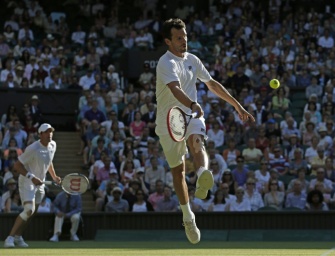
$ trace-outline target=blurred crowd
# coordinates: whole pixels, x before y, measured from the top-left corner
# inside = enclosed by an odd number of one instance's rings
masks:
[[[204,201],[194,197],[196,177],[191,156],[187,155],[186,174],[192,211],[255,211],[265,209],[328,210],[334,208],[335,156],[334,126],[335,80],[334,13],[335,7],[325,1],[268,0],[264,1],[214,1],[208,1],[207,8],[202,9],[195,3],[179,1],[172,16],[185,20],[189,37],[188,49],[203,61],[213,78],[222,83],[256,118],[256,123],[242,123],[233,108],[208,90],[202,81],[197,81],[198,99],[205,113],[208,137],[206,148],[209,158],[209,166],[215,178],[215,184]],[[84,1],[68,0],[63,3],[64,9],[75,6],[79,12],[46,12],[43,1],[6,1],[8,12],[0,39],[0,86],[4,88],[36,88],[50,90],[67,89],[80,91],[76,128],[80,135],[81,146],[77,154],[83,158],[82,169],[89,178],[96,211],[116,212],[137,211],[179,211],[179,205],[173,190],[173,180],[155,133],[156,106],[155,101],[155,74],[148,63],[143,63],[142,72],[136,80],[123,77],[127,72],[119,68],[116,55],[126,49],[137,48],[142,51],[154,51],[164,44],[159,31],[166,17],[168,1],[154,0],[139,0],[132,3],[139,16],[135,17],[121,11],[129,1]],[[17,190],[16,175],[11,167],[26,146],[37,139],[36,130],[43,119],[43,111],[39,107],[39,95],[33,95],[29,102],[18,105],[14,104],[2,111],[0,139],[1,143],[2,211],[9,212]],[[274,77],[282,83],[279,89],[273,90],[267,85]],[[84,16],[85,23],[71,24],[67,21]]]

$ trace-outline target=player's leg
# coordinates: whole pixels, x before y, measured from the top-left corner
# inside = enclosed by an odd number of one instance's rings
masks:
[[[186,136],[187,140],[187,144],[190,151],[193,157],[194,165],[198,179],[197,180],[195,196],[201,199],[207,198],[206,197],[209,189],[213,188],[214,183],[214,179],[211,171],[208,170],[208,156],[204,144],[204,140],[207,136],[205,132],[205,124],[203,119],[192,119],[189,125]]]
[[[195,217],[192,211],[189,203],[188,190],[185,178],[185,163],[184,156],[187,152],[186,143],[184,142],[175,142],[171,139],[169,135],[160,136],[160,142],[164,151],[165,156],[168,163],[170,167],[173,178],[173,183],[176,194],[178,198],[183,215],[183,220],[185,228],[186,235],[189,241],[194,244],[200,242],[200,232],[195,223]]]

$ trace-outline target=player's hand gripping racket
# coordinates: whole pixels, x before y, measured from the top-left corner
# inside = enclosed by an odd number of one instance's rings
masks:
[[[86,192],[89,186],[89,182],[88,178],[84,175],[77,173],[72,173],[67,175],[66,175],[62,180],[60,184],[55,183],[57,182],[51,181],[44,181],[44,184],[49,185],[53,185],[61,187],[63,191],[64,191],[69,194],[74,195],[78,195]]]
[[[187,131],[187,127],[191,119],[191,118],[195,118],[197,115],[197,113],[187,114],[180,108],[178,107],[172,107],[169,111],[167,117],[167,125],[169,133],[171,137],[174,141],[178,142],[182,141],[185,137]]]

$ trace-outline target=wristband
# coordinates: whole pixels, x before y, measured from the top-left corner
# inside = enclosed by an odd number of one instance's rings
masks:
[[[30,172],[29,171],[26,175],[27,178],[31,180],[36,176]]]
[[[195,104],[197,104],[197,102],[192,102],[190,106],[190,109],[192,109],[192,106]]]

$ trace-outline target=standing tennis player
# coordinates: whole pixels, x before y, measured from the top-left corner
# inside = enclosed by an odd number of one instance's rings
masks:
[[[246,121],[248,120],[255,121],[253,116],[244,109],[235,98],[231,96],[227,90],[219,83],[212,78],[198,57],[187,52],[187,37],[185,23],[179,19],[169,19],[164,22],[163,27],[163,36],[169,50],[160,58],[157,67],[157,76],[156,93],[157,103],[156,134],[159,136],[162,147],[173,176],[174,187],[179,200],[183,216],[183,221],[187,238],[191,243],[195,244],[200,241],[200,232],[195,223],[195,216],[190,208],[187,185],[185,181],[185,155],[187,152],[187,145],[193,157],[196,173],[198,178],[197,180],[195,196],[203,200],[207,195],[208,190],[212,188],[214,182],[212,173],[208,169],[208,157],[205,150],[204,141],[207,137],[206,134],[205,121],[203,117],[203,109],[197,102],[196,80],[199,79],[205,83],[211,91],[232,105],[238,113],[241,120]],[[191,120],[188,126],[185,138],[186,141],[176,142],[172,140],[169,134],[167,126],[167,115],[170,108],[177,106],[187,113],[198,112],[197,118]]]
[[[43,181],[45,180],[46,174],[48,171],[55,182],[60,183],[61,179],[56,174],[52,163],[56,149],[56,142],[52,140],[54,129],[50,124],[43,123],[39,128],[38,131],[40,139],[27,147],[22,155],[18,157],[18,161],[14,164],[14,170],[20,174],[19,179],[19,191],[22,203],[23,203],[24,209],[16,219],[9,236],[5,239],[4,247],[9,248],[17,246],[22,247],[29,247],[22,238],[22,234],[29,220],[37,210],[45,194]]]

